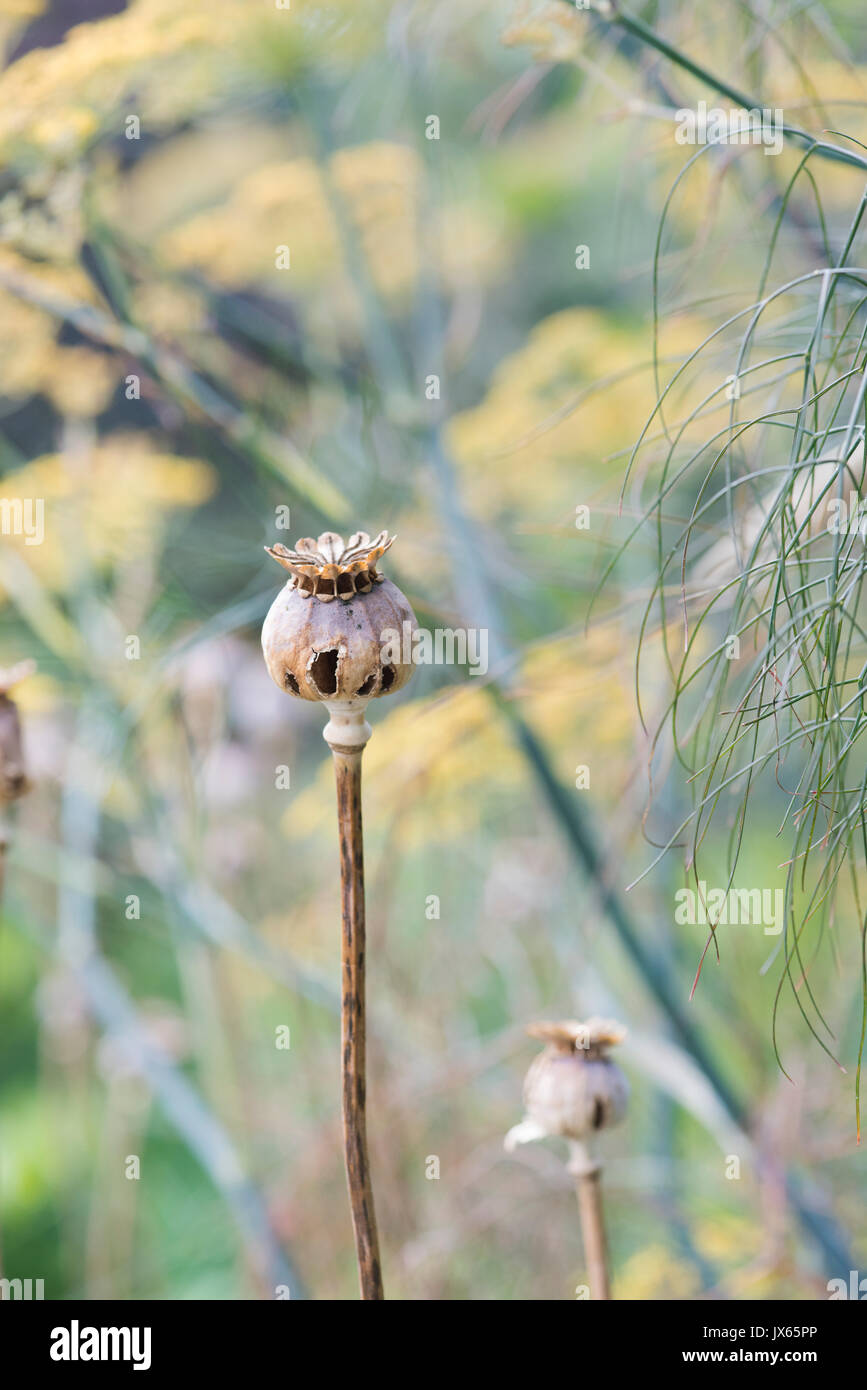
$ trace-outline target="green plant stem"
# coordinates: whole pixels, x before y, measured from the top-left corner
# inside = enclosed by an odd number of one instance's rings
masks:
[[[511,724],[516,738],[557,814],[558,819],[587,875],[593,881],[600,904],[614,926],[622,943],[668,1019],[680,1043],[702,1070],[733,1120],[741,1127],[745,1127],[746,1117],[740,1104],[685,1012],[667,974],[641,940],[610,880],[583,811],[554,775],[544,751],[534,733],[508,701],[500,698],[499,705]]]
[[[637,17],[621,9],[618,4],[612,2],[610,15],[600,14],[602,20],[618,27],[644,44],[654,49],[682,69],[741,107],[751,110],[762,110],[767,104],[744,93],[683,53]],[[867,161],[855,152],[836,146],[825,144],[798,127],[786,126],[783,133],[787,140],[802,147],[814,147],[818,155],[822,158],[856,167],[862,170],[867,169]]]

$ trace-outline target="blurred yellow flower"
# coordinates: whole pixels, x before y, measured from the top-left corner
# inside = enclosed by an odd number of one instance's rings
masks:
[[[370,824],[391,824],[400,843],[418,847],[430,842],[450,842],[478,821],[483,803],[513,792],[529,775],[507,722],[496,710],[485,690],[474,680],[448,691],[396,707],[378,725],[365,753],[366,811]],[[576,764],[595,761],[605,765],[606,794],[616,801],[629,768],[629,731],[634,717],[630,667],[617,629],[606,625],[578,638],[572,636],[534,647],[527,655],[514,687],[522,712],[549,747],[564,750],[555,759],[555,772],[566,783],[574,778]],[[304,836],[329,826],[333,815],[330,759],[324,760],[316,782],[294,799],[284,816],[283,829],[290,837]],[[593,760],[584,756],[592,746]]]
[[[650,384],[630,372],[637,358],[638,335],[612,326],[609,318],[593,309],[575,308],[559,312],[538,323],[523,346],[500,363],[493,374],[486,396],[479,405],[456,416],[449,425],[449,445],[463,468],[471,507],[480,512],[515,506],[531,514],[541,509],[549,519],[557,507],[575,501],[576,463],[598,465],[601,458],[631,442],[643,424],[652,401]],[[615,378],[609,385],[598,386],[608,376]]]
[[[542,4],[529,0],[522,0],[515,17],[501,37],[505,46],[529,46],[537,60],[549,62],[569,61],[582,49],[587,34],[588,16],[579,14],[576,10],[554,0],[545,0]]]
[[[3,324],[3,332],[0,336],[0,379],[3,397],[15,399],[39,392],[50,375],[56,359],[56,324],[49,314],[0,289],[0,318]]]
[[[647,420],[656,401],[650,357],[643,334],[615,324],[602,312],[584,307],[563,310],[537,323],[525,344],[497,365],[482,403],[453,417],[448,426],[449,445],[463,470],[465,491],[473,511],[489,515],[512,509],[531,519],[543,516],[549,523],[562,509],[571,512],[576,500],[587,500],[580,487],[600,487],[600,465],[606,458],[620,453],[611,482],[611,495],[617,495],[630,449]],[[661,326],[659,345],[663,382],[676,370],[663,360],[669,355],[678,359],[697,346],[708,329],[696,316],[680,314]],[[688,378],[690,403],[717,385],[720,405],[725,406],[723,371],[714,375],[699,361]],[[676,408],[684,412],[683,391]]]
[[[0,149],[8,159],[19,147],[61,157],[75,155],[107,119],[116,117],[124,100],[136,96],[136,110],[172,118],[201,102],[203,74],[194,61],[202,52],[220,56],[237,38],[246,9],[241,0],[220,0],[193,8],[176,4],[176,0],[135,0],[123,12],[74,26],[57,45],[32,49],[0,73]],[[183,81],[170,81],[167,65],[180,57],[193,61]],[[213,87],[218,75],[216,68],[207,80]]]
[[[366,813],[372,823],[390,820],[399,808],[399,835],[403,844],[422,845],[432,840],[447,841],[462,833],[474,818],[473,804],[481,792],[518,784],[521,773],[519,754],[509,746],[507,731],[482,690],[467,685],[447,694],[398,706],[378,725],[365,753]],[[333,776],[330,757],[322,765],[316,782],[293,800],[284,817],[283,828],[290,837],[303,836],[332,824]]]
[[[445,202],[437,211],[435,223],[435,248],[432,253],[446,289],[456,291],[469,284],[485,284],[495,280],[507,265],[510,245],[501,217],[492,215],[491,208],[480,201],[463,200],[455,203]]]
[[[0,0],[0,19],[12,19],[17,20],[30,19],[44,12],[47,7],[49,0]]]
[[[104,409],[118,380],[119,366],[110,356],[84,346],[62,346],[57,342],[58,322],[54,316],[5,289],[0,289],[0,312],[5,330],[0,342],[0,390],[5,398],[16,399],[39,394],[49,397],[61,413],[71,416],[93,417]],[[28,263],[25,270],[28,280],[37,282],[41,288],[87,302],[93,297],[77,274],[68,275],[63,272],[45,274],[47,267],[32,268]],[[9,272],[14,276],[21,262],[8,254],[0,258],[0,273]]]
[[[222,206],[201,213],[166,235],[161,249],[170,265],[205,270],[222,284],[232,287],[269,280],[279,284],[281,275],[290,274],[292,286],[304,288],[329,282],[336,298],[354,294],[345,262],[339,219],[345,210],[348,235],[356,239],[376,287],[386,295],[400,294],[411,285],[417,270],[416,234],[418,159],[409,147],[383,141],[336,151],[324,172],[306,155],[280,164],[268,164],[241,179]],[[285,270],[277,265],[279,247],[289,248],[289,266]],[[330,195],[329,179],[337,196],[335,205]]]
[[[201,296],[187,287],[164,281],[145,284],[136,288],[131,298],[134,318],[152,335],[159,338],[175,339],[186,334],[198,332],[205,328],[207,321],[207,312]]]
[[[28,547],[22,538],[4,537],[4,544],[20,543],[20,552],[42,582],[51,589],[64,591],[83,565],[103,571],[119,565],[126,568],[157,550],[162,521],[175,509],[199,506],[212,494],[215,482],[211,469],[202,462],[161,453],[145,434],[114,434],[79,455],[46,455],[3,477],[3,493],[6,498],[42,499],[44,506],[44,541]]]
[[[60,412],[66,416],[87,418],[96,416],[105,409],[118,382],[118,364],[112,357],[83,346],[57,348],[49,379],[44,382],[44,388]]]
[[[648,1246],[632,1255],[615,1275],[613,1293],[618,1300],[634,1301],[653,1300],[668,1301],[683,1301],[693,1299],[700,1291],[700,1282],[697,1272],[683,1261],[677,1259],[667,1247],[658,1244]]]
[[[701,1250],[712,1260],[719,1263],[734,1262],[739,1263],[757,1256],[762,1244],[762,1231],[753,1220],[720,1211],[712,1217],[700,1219],[696,1222],[695,1231],[696,1240]]]

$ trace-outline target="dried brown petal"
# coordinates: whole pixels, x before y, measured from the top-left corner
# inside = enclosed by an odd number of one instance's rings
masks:
[[[353,533],[346,548],[337,532],[325,532],[315,541],[310,537],[300,539],[293,551],[278,543],[265,549],[273,558],[293,575],[293,584],[305,595],[313,595],[322,602],[331,603],[336,596],[346,601],[355,593],[366,593],[383,579],[376,569],[377,562],[395,541],[383,529],[372,543],[366,531]]]
[[[528,1025],[526,1030],[529,1035],[546,1042],[558,1049],[566,1052],[592,1049],[601,1050],[624,1041],[627,1030],[615,1021],[594,1017],[582,1023],[576,1020],[566,1020],[554,1022],[540,1021]]]

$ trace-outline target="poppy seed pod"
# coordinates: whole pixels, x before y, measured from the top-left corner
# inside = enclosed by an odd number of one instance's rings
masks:
[[[263,626],[262,647],[269,672],[278,687],[303,699],[343,705],[361,703],[401,689],[412,676],[412,664],[397,659],[385,633],[403,631],[404,622],[416,626],[415,616],[403,592],[376,570],[376,562],[393,541],[384,531],[372,542],[366,533],[356,532],[345,546],[341,537],[328,531],[315,540],[301,539],[293,552],[281,545],[265,548],[292,576],[274,601]]]
[[[510,1153],[520,1144],[548,1137],[566,1138],[570,1152],[567,1169],[575,1181],[590,1290],[594,1299],[609,1300],[611,1296],[601,1185],[602,1164],[591,1153],[590,1139],[595,1133],[623,1118],[628,1097],[628,1084],[621,1070],[607,1055],[608,1047],[624,1040],[625,1030],[612,1021],[594,1018],[585,1023],[571,1021],[534,1023],[526,1029],[529,1034],[546,1042],[545,1050],[533,1061],[524,1082],[525,1118],[506,1135],[505,1147]]]
[[[341,1042],[342,1107],[345,1163],[362,1299],[382,1300],[384,1291],[367,1142],[366,1105],[366,943],[361,776],[362,752],[372,732],[363,715],[369,700],[396,691],[409,681],[413,668],[400,637],[416,627],[413,611],[401,591],[376,571],[377,562],[393,540],[384,530],[372,542],[366,533],[356,532],[345,546],[341,537],[331,532],[298,541],[295,551],[279,545],[265,549],[291,576],[271,607],[262,630],[263,653],[271,678],[282,689],[302,699],[324,703],[331,717],[322,733],[331,750],[335,772],[340,859],[342,937]]]
[[[14,685],[31,674],[35,668],[33,662],[23,662],[8,671],[0,671],[0,804],[13,802],[30,790],[26,773],[18,708],[8,693]]]
[[[527,1030],[530,1035],[544,1040],[547,1046],[531,1065],[524,1083],[525,1121],[510,1132],[507,1147],[545,1136],[559,1136],[578,1142],[624,1118],[628,1096],[628,1084],[621,1068],[606,1055],[608,1047],[623,1040],[626,1032],[616,1023],[594,1018],[583,1024],[574,1021],[533,1023]]]

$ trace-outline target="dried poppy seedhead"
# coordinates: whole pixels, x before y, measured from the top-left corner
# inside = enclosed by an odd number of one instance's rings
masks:
[[[280,544],[266,548],[267,552],[291,573],[290,587],[298,589],[303,598],[314,597],[325,603],[338,599],[349,601],[355,593],[369,593],[374,584],[382,583],[384,577],[377,572],[376,563],[394,542],[384,529],[372,542],[367,532],[355,532],[346,544],[338,534],[331,532],[322,533],[317,540],[301,538],[293,551]]]
[[[626,1031],[614,1021],[594,1018],[584,1023],[572,1021],[534,1023],[526,1029],[530,1035],[545,1041],[547,1046],[531,1065],[524,1083],[525,1120],[511,1130],[506,1140],[507,1150],[519,1144],[548,1136],[559,1136],[574,1141],[580,1141],[623,1118],[628,1097],[628,1084],[622,1070],[607,1055],[608,1047],[623,1041]]]
[[[369,700],[397,691],[407,683],[414,671],[411,661],[402,661],[389,637],[408,623],[413,632],[417,622],[408,601],[397,586],[376,571],[375,563],[392,542],[383,531],[372,544],[365,533],[357,532],[346,547],[335,533],[324,533],[317,541],[301,540],[293,552],[277,545],[268,552],[293,575],[274,601],[263,626],[262,643],[267,667],[275,683],[288,693],[307,700],[325,702],[332,711],[362,710]]]
[[[365,979],[366,945],[361,778],[362,752],[372,732],[363,715],[370,700],[402,688],[412,675],[412,661],[403,657],[407,644],[394,638],[415,631],[413,610],[400,590],[376,571],[376,563],[393,542],[384,530],[373,543],[365,533],[355,532],[347,546],[334,532],[299,541],[294,551],[276,545],[268,551],[292,576],[271,606],[262,630],[263,652],[270,676],[280,688],[299,698],[323,703],[331,716],[322,734],[332,751],[337,793],[342,920],[341,1058],[344,1153],[362,1299],[381,1300],[384,1296],[366,1133],[366,1024]]]
[[[585,1023],[572,1020],[553,1022],[542,1021],[530,1024],[526,1030],[527,1034],[549,1044],[549,1048],[557,1053],[581,1052],[585,1060],[605,1055],[608,1047],[621,1043],[626,1036],[626,1030],[617,1022],[593,1017]]]
[[[26,774],[18,709],[9,693],[15,685],[33,673],[36,664],[31,661],[24,661],[9,669],[0,671],[0,804],[12,802],[25,794],[30,787]]]

